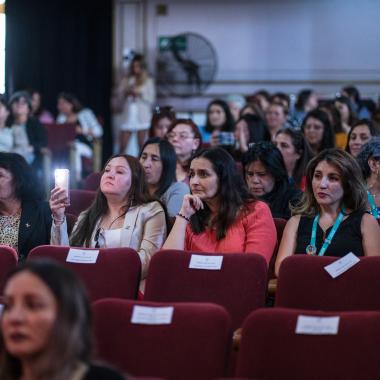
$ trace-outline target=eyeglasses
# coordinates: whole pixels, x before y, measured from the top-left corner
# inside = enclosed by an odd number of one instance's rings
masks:
[[[178,138],[180,140],[185,140],[190,138],[194,138],[194,135],[190,135],[185,133],[179,133],[179,134],[172,132],[171,132],[167,134],[168,141],[169,140],[173,140],[171,139]]]
[[[105,242],[104,229],[100,227],[99,227],[96,232],[94,238],[95,244],[95,248],[100,248],[105,247]]]

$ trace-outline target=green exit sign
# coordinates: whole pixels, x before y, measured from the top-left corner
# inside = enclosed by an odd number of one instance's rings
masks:
[[[186,51],[187,47],[187,40],[185,36],[178,36],[174,37],[160,36],[159,39],[159,51],[161,52],[170,50],[174,48],[178,51]]]

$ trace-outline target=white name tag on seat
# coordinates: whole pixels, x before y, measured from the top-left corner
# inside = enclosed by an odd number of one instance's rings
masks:
[[[135,305],[133,309],[131,319],[131,323],[135,324],[158,325],[162,325],[171,324],[174,310],[174,306],[164,307],[151,307],[141,306]]]
[[[220,270],[222,265],[223,260],[223,256],[214,256],[202,255],[192,254],[190,259],[189,268],[193,269],[214,270]]]
[[[340,316],[332,317],[319,317],[299,315],[297,321],[296,330],[296,334],[317,335],[337,335],[338,331]]]
[[[332,278],[335,278],[339,276],[345,272],[360,261],[360,259],[355,255],[351,252],[346,255],[333,263],[323,268],[329,273]]]
[[[78,263],[88,264],[92,264],[96,263],[99,252],[99,250],[85,250],[70,248],[65,262]]]

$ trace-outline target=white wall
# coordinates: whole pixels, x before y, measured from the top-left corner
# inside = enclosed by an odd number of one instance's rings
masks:
[[[153,71],[157,48],[157,41],[159,36],[176,34],[189,31],[199,33],[208,39],[216,49],[218,57],[218,70],[216,83],[207,90],[210,97],[231,92],[251,93],[260,88],[265,88],[270,91],[283,90],[289,92],[297,92],[300,88],[313,87],[323,96],[332,96],[346,83],[355,83],[364,96],[377,97],[380,92],[380,48],[378,41],[380,34],[380,1],[374,0],[201,0],[147,0],[143,2],[137,2],[145,15],[144,21],[137,26],[144,38],[140,39],[140,50],[144,49],[149,59],[150,67]],[[181,108],[201,108],[207,99],[188,99],[184,101],[173,99],[163,99],[162,103],[174,102]],[[130,18],[131,14],[120,17],[120,12],[117,18],[116,30],[125,30],[127,25],[122,22]],[[156,16],[156,4],[167,4],[168,14],[164,16]],[[126,2],[122,0],[117,0],[117,4]]]

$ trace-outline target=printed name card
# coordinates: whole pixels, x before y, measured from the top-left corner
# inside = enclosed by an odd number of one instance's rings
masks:
[[[331,264],[323,268],[329,273],[332,278],[335,278],[339,276],[345,272],[360,261],[360,259],[351,252],[346,255],[340,259]]]
[[[131,319],[131,323],[136,324],[156,325],[160,325],[171,324],[174,310],[174,307],[171,306],[167,307],[151,307],[141,306],[135,305],[133,309]]]
[[[223,260],[223,256],[215,256],[201,255],[191,254],[191,259],[189,264],[189,268],[193,269],[214,270],[220,270],[222,265]]]
[[[86,250],[70,248],[66,260],[66,262],[76,263],[89,264],[94,264],[96,263],[99,252],[99,250]]]
[[[296,328],[296,334],[316,335],[337,335],[338,331],[340,316],[332,317],[319,317],[299,315],[298,318]]]

